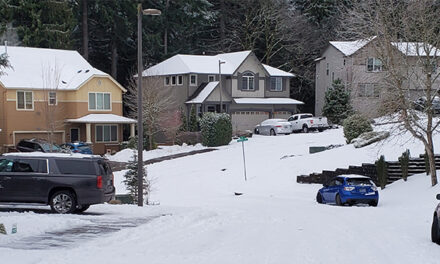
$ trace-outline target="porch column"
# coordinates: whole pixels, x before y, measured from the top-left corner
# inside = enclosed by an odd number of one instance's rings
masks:
[[[91,125],[90,123],[86,123],[86,143],[92,144],[90,143],[92,143],[91,140]]]
[[[135,136],[135,124],[133,123],[131,124],[130,125],[130,138],[134,138]]]

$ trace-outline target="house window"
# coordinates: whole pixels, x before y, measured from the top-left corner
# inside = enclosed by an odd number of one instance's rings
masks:
[[[215,112],[216,111],[216,107],[212,105],[209,105],[207,108],[207,112]]]
[[[183,85],[183,76],[182,75],[178,75],[177,78],[177,85]]]
[[[168,76],[166,76],[164,80],[164,84],[165,86],[169,86],[170,84],[170,77]]]
[[[172,76],[171,79],[171,85],[174,85],[172,86],[176,85],[176,76]]]
[[[360,83],[358,86],[358,96],[361,97],[379,97],[380,95],[380,88],[379,84],[375,83]]]
[[[33,92],[29,91],[17,91],[17,109],[24,110],[33,110],[34,105],[33,104]]]
[[[270,90],[273,91],[282,91],[282,78],[280,77],[271,77],[270,80]]]
[[[212,82],[215,81],[215,75],[208,75],[208,82]]]
[[[98,142],[117,142],[118,135],[117,129],[117,125],[96,125],[96,137],[95,141]]]
[[[367,61],[367,71],[370,72],[378,72],[383,70],[383,68],[382,61],[380,59],[376,58],[368,58]]]
[[[254,90],[254,75],[251,73],[244,73],[242,77],[242,90]]]
[[[111,110],[110,93],[89,93],[89,110]]]
[[[191,74],[190,77],[190,85],[195,86],[197,86],[197,75],[193,74]]]
[[[343,64],[345,67],[346,63],[346,60],[344,58],[343,60]]]
[[[49,92],[48,95],[49,99],[48,101],[49,105],[56,105],[57,103],[56,92]]]

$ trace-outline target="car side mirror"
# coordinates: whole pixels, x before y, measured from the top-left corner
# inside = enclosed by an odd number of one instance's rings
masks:
[[[440,200],[440,194],[437,194],[436,197],[437,200]]]

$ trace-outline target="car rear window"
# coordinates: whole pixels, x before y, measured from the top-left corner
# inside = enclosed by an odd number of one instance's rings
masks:
[[[65,174],[73,174],[92,175],[96,175],[96,172],[95,167],[93,161],[89,160],[81,161],[83,160],[63,160],[59,159],[61,160],[56,160],[56,163],[60,173]]]
[[[311,118],[314,116],[310,114],[305,114],[307,115],[301,115],[301,119]]]
[[[108,163],[104,161],[100,161],[99,163],[100,171],[101,169],[101,174],[106,175],[111,175],[112,173],[111,167],[110,167]]]
[[[348,185],[360,186],[365,185],[373,185],[372,181],[370,179],[366,178],[350,178],[346,180]]]

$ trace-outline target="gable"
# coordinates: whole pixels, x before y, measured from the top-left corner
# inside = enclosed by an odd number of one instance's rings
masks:
[[[269,75],[265,68],[264,68],[262,64],[258,59],[252,51],[240,65],[234,73],[235,77],[238,73],[238,72],[242,73],[248,71],[250,71],[254,73],[259,73],[260,78],[261,77],[268,77]]]

